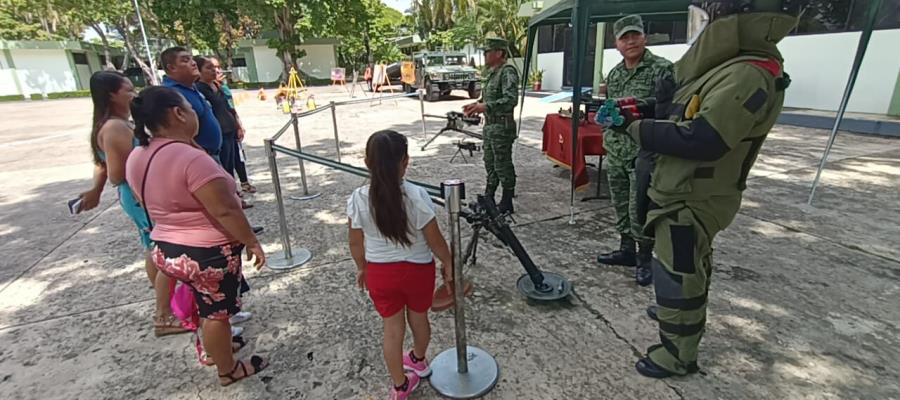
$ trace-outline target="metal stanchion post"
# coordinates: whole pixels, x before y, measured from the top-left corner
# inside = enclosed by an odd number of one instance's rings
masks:
[[[337,123],[336,114],[336,106],[334,101],[331,101],[330,104],[332,118],[333,122],[333,126],[335,142],[337,157],[337,162],[341,162],[341,148],[339,139]]]
[[[422,124],[422,128],[423,138],[427,138],[426,116],[425,116],[424,93],[422,89],[417,90],[417,91],[420,102],[421,116]]]
[[[308,188],[304,163],[302,159],[298,159],[301,176],[301,182],[303,190],[303,196],[290,196],[290,199],[295,200],[309,200],[320,196],[320,192],[310,195]],[[299,130],[299,119],[295,113],[292,113],[292,123],[295,137],[296,149],[298,152],[302,151],[302,148]]]
[[[265,139],[264,143],[275,193],[283,250],[283,256],[272,256],[267,259],[267,266],[272,269],[279,270],[283,270],[295,268],[306,263],[311,259],[312,255],[310,251],[304,248],[297,249],[296,253],[292,251],[289,233],[286,220],[279,176],[277,166],[276,155],[272,147],[273,139]]]
[[[465,321],[463,278],[460,245],[460,209],[464,184],[462,180],[453,179],[444,182],[445,204],[449,214],[449,222],[451,233],[451,247],[453,262],[456,348],[446,350],[433,359],[431,366],[433,373],[430,379],[431,386],[443,396],[454,399],[469,399],[482,396],[492,390],[499,378],[499,367],[495,359],[487,352],[479,348],[467,345]]]

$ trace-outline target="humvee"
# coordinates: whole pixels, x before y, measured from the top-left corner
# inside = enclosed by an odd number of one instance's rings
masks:
[[[412,92],[420,88],[425,90],[425,98],[429,101],[437,101],[443,96],[449,95],[452,90],[466,90],[470,98],[475,99],[479,98],[481,94],[481,78],[477,69],[467,65],[467,56],[460,52],[445,52],[418,52],[414,57],[416,75],[414,84],[403,83],[403,87],[406,92]]]

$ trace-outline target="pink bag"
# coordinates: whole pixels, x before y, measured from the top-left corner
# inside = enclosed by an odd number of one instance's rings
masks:
[[[179,281],[176,288],[173,292],[170,303],[173,313],[178,319],[182,321],[182,326],[195,332],[199,327],[199,311],[195,301],[193,289],[188,285]]]

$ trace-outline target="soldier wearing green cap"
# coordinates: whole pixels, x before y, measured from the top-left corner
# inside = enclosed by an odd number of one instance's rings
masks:
[[[658,322],[659,344],[649,347],[646,356],[637,362],[636,369],[642,375],[659,378],[698,372],[698,348],[705,329],[707,304],[712,271],[713,239],[732,223],[740,207],[748,176],[766,137],[781,111],[789,79],[783,70],[784,62],[777,45],[796,26],[799,1],[782,0],[695,0],[689,9],[688,34],[690,48],[676,64],[674,95],[664,114],[657,111],[656,119],[644,119],[631,124],[626,130],[642,149],[658,154],[648,193],[651,201],[644,232],[655,236],[655,257],[652,262],[656,305],[647,310],[647,314]]]
[[[652,282],[651,265],[653,239],[642,234],[642,219],[638,214],[636,194],[635,160],[638,154],[638,146],[625,130],[625,126],[608,128],[604,133],[604,146],[607,156],[607,172],[611,198],[616,214],[616,228],[620,236],[620,249],[599,255],[596,260],[601,264],[635,266],[635,281],[642,286],[648,285]],[[624,60],[614,67],[606,78],[607,98],[614,99],[629,97],[644,99],[655,97],[655,88],[657,81],[671,79],[674,74],[673,65],[670,61],[655,55],[645,48],[646,40],[642,18],[638,15],[628,15],[616,21],[613,26],[617,48]],[[636,242],[640,243],[640,252],[635,252]]]
[[[495,38],[485,40],[484,53],[485,65],[489,68],[482,86],[482,97],[480,101],[466,105],[463,110],[467,116],[485,113],[485,119],[483,148],[485,168],[487,176],[485,194],[493,199],[498,187],[502,185],[502,197],[498,207],[501,213],[510,213],[514,211],[513,204],[516,182],[516,176],[512,158],[512,147],[517,135],[516,125],[513,112],[518,100],[519,73],[515,67],[507,64],[508,44],[506,40]]]

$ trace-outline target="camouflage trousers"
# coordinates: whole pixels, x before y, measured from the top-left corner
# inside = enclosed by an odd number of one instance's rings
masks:
[[[655,257],[652,262],[653,281],[658,308],[659,338],[662,344],[651,346],[647,352],[649,358],[656,364],[671,372],[682,375],[695,371],[699,345],[705,329],[708,292],[712,270],[712,241],[717,231],[708,231],[694,212],[688,207],[670,209],[662,213],[658,210],[650,212],[647,229],[655,234]]]
[[[498,186],[502,184],[503,190],[514,190],[516,185],[516,175],[512,157],[512,146],[516,138],[516,126],[508,127],[502,124],[492,124],[484,126],[483,133],[483,157],[487,178],[485,193],[491,194],[496,192]]]
[[[607,175],[611,201],[614,207],[616,218],[616,229],[621,236],[632,238],[643,246],[652,246],[653,239],[643,234],[643,224],[645,220],[645,215],[639,215],[638,200],[638,186],[635,171],[635,158],[621,160],[610,153],[607,157]]]

